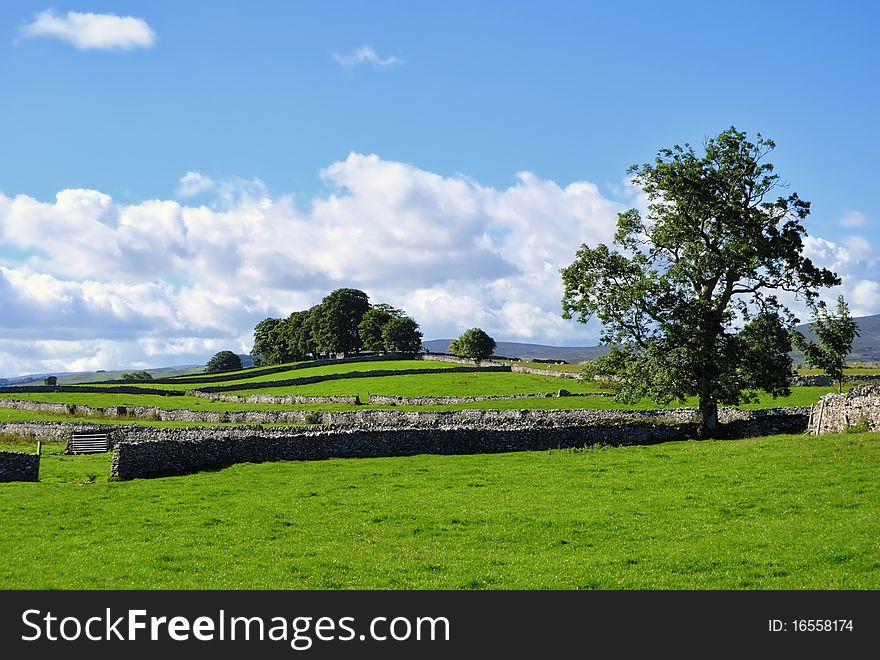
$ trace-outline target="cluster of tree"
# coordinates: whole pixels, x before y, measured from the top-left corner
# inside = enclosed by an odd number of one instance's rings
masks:
[[[125,373],[121,375],[121,380],[126,381],[148,381],[153,379],[151,374],[144,370],[139,371]]]
[[[699,155],[688,145],[661,150],[653,163],[629,168],[634,182],[644,190],[650,202],[646,222],[635,208],[619,214],[614,242],[619,248],[581,246],[574,262],[563,270],[563,316],[586,322],[595,315],[603,325],[602,342],[613,346],[609,354],[595,361],[591,371],[612,376],[618,400],[631,401],[647,396],[660,403],[698,397],[704,437],[714,436],[718,429],[718,404],[734,405],[754,399],[756,391],[763,390],[775,396],[788,394],[794,319],[773,293],[780,291],[796,294],[815,305],[819,288],[841,284],[838,276],[803,256],[804,221],[811,207],[794,193],[773,198],[771,194],[782,186],[770,163],[763,161],[775,144],[759,135],[753,143],[743,133],[731,128],[706,141],[705,153]],[[841,332],[840,346],[852,341],[852,329]],[[818,360],[812,349],[802,346],[809,362]]]
[[[358,289],[343,288],[335,290],[323,298],[322,302],[307,310],[293,312],[286,319],[267,318],[257,324],[254,331],[254,345],[252,351],[256,365],[268,365],[337,354],[355,354],[363,350],[386,353],[395,352],[418,352],[421,348],[422,335],[417,322],[402,311],[385,304],[371,305],[366,294]]]

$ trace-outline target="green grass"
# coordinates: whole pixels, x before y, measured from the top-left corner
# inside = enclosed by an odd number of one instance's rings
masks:
[[[206,387],[270,382],[298,378],[378,370],[429,369],[443,370],[463,365],[438,362],[428,362],[412,360],[395,360],[389,361],[354,363],[343,363],[314,367],[309,367],[277,372],[259,376],[204,383]],[[140,386],[164,390],[182,391],[199,388],[199,383],[152,383],[147,381],[139,383],[125,383],[109,384],[107,387]]]
[[[508,360],[497,360],[504,364],[516,365],[548,371],[556,371],[570,373],[579,373],[584,368],[584,364],[558,364]]]
[[[233,393],[244,395],[249,393],[321,395],[341,394],[348,395],[360,394],[363,401],[367,393],[406,396],[459,396],[504,395],[522,393],[551,393],[563,388],[572,392],[599,392],[599,386],[594,383],[568,379],[564,380],[555,377],[505,372],[482,372],[460,373],[439,371],[435,374],[423,374],[357,378],[359,379],[328,381],[290,387],[264,388],[257,390],[242,390]]]
[[[358,394],[365,402],[370,391],[361,387],[350,388],[351,384],[373,383],[382,387],[388,380],[397,382],[402,388],[404,380],[425,389],[405,389],[407,396],[427,395],[442,392],[459,394],[496,392],[500,391],[551,392],[558,391],[559,379],[508,373],[446,374],[414,376],[395,376],[371,379],[322,383],[305,386],[234,392],[241,396],[249,393],[280,394]],[[385,405],[309,404],[260,404],[219,402],[190,396],[168,397],[157,395],[142,395],[91,393],[49,393],[0,394],[0,397],[103,407],[140,405],[171,409],[181,408],[209,412],[260,410],[301,410],[322,411],[379,410],[393,408]],[[529,399],[500,399],[465,403],[424,406],[395,406],[394,410],[435,412],[468,409],[523,409],[546,410],[583,409],[655,409],[661,406],[647,399],[631,404],[620,404],[609,396],[565,397],[553,396]],[[757,403],[741,406],[746,409],[793,406],[810,406],[817,402],[820,396],[834,391],[834,387],[795,387],[789,397],[774,398],[763,394]],[[0,421],[81,421],[117,423],[141,423],[141,420],[126,418],[73,417],[69,415],[0,408]],[[598,391],[595,384],[572,381],[570,391]],[[697,407],[695,397],[682,404],[674,402],[668,407]],[[371,390],[375,394],[397,391],[393,385],[387,389]],[[441,377],[446,389],[439,388],[435,379]]]
[[[844,370],[844,375],[848,376],[855,375],[880,375],[880,368],[864,367],[846,367]],[[816,375],[825,374],[824,370],[812,368],[798,368],[797,373],[801,375]]]
[[[271,588],[276,589],[432,588],[445,589],[875,589],[880,588],[880,483],[875,476],[880,455],[880,433],[816,437],[784,436],[736,441],[679,442],[653,446],[471,456],[430,456],[248,464],[183,477],[117,482],[108,481],[109,455],[61,456],[53,446],[45,447],[39,483],[0,484],[0,587],[8,589],[132,588],[167,589]]]

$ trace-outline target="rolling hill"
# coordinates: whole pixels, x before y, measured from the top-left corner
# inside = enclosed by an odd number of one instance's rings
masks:
[[[535,344],[498,341],[495,353],[500,356],[530,360],[556,359],[574,363],[592,359],[607,352],[608,348],[603,346],[581,347],[563,347]],[[859,326],[860,336],[855,339],[849,361],[880,361],[880,314],[855,319]],[[451,339],[439,339],[423,342],[423,346],[433,353],[447,352]],[[808,339],[815,339],[807,324],[796,326]],[[796,363],[800,357],[799,354],[794,354]]]

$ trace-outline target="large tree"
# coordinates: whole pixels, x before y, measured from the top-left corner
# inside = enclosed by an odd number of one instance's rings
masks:
[[[422,333],[417,322],[409,316],[393,317],[381,328],[385,351],[390,352],[417,353],[421,350]]]
[[[362,347],[358,327],[370,307],[367,294],[357,289],[344,288],[333,291],[324,298],[319,306],[313,333],[319,351],[331,353],[357,353]]]
[[[240,357],[231,351],[225,350],[217,353],[209,360],[206,366],[205,373],[217,373],[242,370],[242,363]]]
[[[258,366],[267,365],[278,364],[282,362],[280,354],[281,350],[278,344],[278,335],[279,327],[282,322],[280,319],[269,317],[256,324],[254,331],[254,343],[251,353],[254,360],[254,364]]]
[[[380,303],[370,308],[364,315],[358,326],[358,332],[365,350],[383,353],[386,349],[383,337],[383,329],[392,319],[399,318],[403,315],[402,311],[384,303]]]
[[[795,193],[771,198],[781,184],[766,156],[776,145],[759,134],[753,143],[733,127],[706,141],[704,154],[697,154],[689,144],[661,150],[653,164],[633,165],[628,171],[650,200],[646,219],[634,208],[619,214],[614,242],[619,248],[581,246],[574,262],[563,270],[563,316],[586,322],[595,315],[603,325],[601,341],[612,346],[610,353],[596,362],[591,371],[610,374],[619,400],[631,401],[646,395],[661,403],[698,396],[703,438],[718,434],[718,404],[732,405],[752,400],[757,390],[785,395],[790,367],[788,329],[794,320],[777,298],[775,292],[790,292],[814,301],[818,288],[840,283],[838,276],[803,257],[804,221],[811,207]]]
[[[808,341],[796,328],[792,332],[792,342],[795,348],[802,352],[808,365],[821,369],[838,382],[838,392],[842,392],[843,371],[846,365],[846,359],[852,349],[852,343],[859,334],[858,324],[852,318],[843,296],[838,296],[836,313],[829,313],[824,302],[820,301],[813,307],[810,327],[818,341]]]

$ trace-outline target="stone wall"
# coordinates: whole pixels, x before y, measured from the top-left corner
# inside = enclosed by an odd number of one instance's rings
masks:
[[[33,437],[35,441],[41,439],[52,441],[68,441],[72,432],[111,432],[111,441],[121,439],[127,430],[139,428],[133,425],[107,424],[103,425],[90,423],[76,422],[31,421],[33,422],[0,422],[0,432],[10,433],[19,436],[28,436]]]
[[[202,387],[197,389],[202,392],[212,392],[216,393],[243,390],[295,386],[338,380],[405,375],[432,374],[438,373],[436,369],[422,368],[393,370],[389,369],[319,375],[273,381],[233,384],[220,386]],[[497,366],[466,366],[444,369],[441,373],[499,372],[511,372],[510,365],[499,365]]]
[[[9,393],[13,394],[28,393],[89,393],[130,394],[153,394],[163,396],[182,396],[185,392],[177,390],[170,390],[151,388],[147,386],[140,387],[134,386],[72,385],[44,386],[6,386],[0,387],[0,393]]]
[[[531,427],[551,427],[584,426],[609,423],[629,423],[644,420],[665,424],[697,423],[697,411],[685,408],[664,410],[595,410],[591,409],[547,410],[516,409],[506,410],[477,409],[433,412],[384,410],[323,411],[290,410],[224,411],[200,411],[185,409],[165,409],[143,406],[116,406],[105,408],[91,408],[87,406],[74,406],[80,416],[128,417],[160,421],[171,421],[197,423],[264,424],[320,424],[336,427],[386,428],[436,428],[469,427],[491,428],[512,424]],[[719,411],[720,423],[743,425],[770,418],[784,420],[785,428],[795,429],[801,423],[800,433],[804,430],[809,408],[786,408],[752,411],[724,408]],[[24,401],[26,409],[41,410],[41,405],[53,406],[58,404]],[[779,432],[800,432],[796,430],[780,430]]]
[[[519,394],[503,395],[459,396],[432,396],[410,397],[382,395],[369,395],[369,403],[379,405],[412,406],[445,405],[485,401],[509,400],[543,398],[552,398],[562,396],[589,397],[598,397],[607,396],[607,393],[580,393],[574,394],[568,393],[563,389],[558,393]]]
[[[814,435],[846,431],[849,427],[864,424],[871,430],[880,430],[880,386],[876,385],[855,387],[850,392],[843,394],[829,394],[822,397],[811,409],[807,432]]]
[[[379,425],[318,431],[299,429],[256,429],[252,427],[231,427],[212,429],[140,429],[129,434],[125,441],[116,445],[111,471],[112,475],[125,479],[183,474],[245,462],[260,462],[280,460],[311,460],[335,457],[373,457],[424,454],[457,454],[490,453],[581,447],[594,444],[633,445],[696,438],[697,424],[693,419],[694,411],[633,411],[633,415],[598,414],[591,424],[554,426],[526,416],[508,415],[506,420],[496,419],[494,425],[424,426],[416,428]],[[779,409],[764,411],[734,411],[726,415],[726,434],[730,437],[802,432],[806,426],[807,409]],[[395,417],[397,423],[418,421],[425,424],[424,413],[416,413],[416,419],[403,412]],[[480,413],[530,413],[534,411],[466,411]],[[623,413],[628,411],[591,411],[597,413]]]
[[[557,370],[544,369],[529,367],[523,365],[513,364],[510,365],[492,360],[475,360],[444,354],[424,354],[417,356],[417,359],[428,361],[437,361],[455,363],[485,367],[509,367],[510,371],[517,373],[521,373],[562,378],[578,379],[580,375],[575,373]]]
[[[265,367],[240,373],[222,373],[211,375],[180,376],[154,379],[145,383],[175,384],[208,384],[212,382],[225,382],[235,380],[247,379],[275,373],[325,366],[342,364],[381,361],[416,359],[414,354],[395,354],[393,355],[369,355],[346,358],[334,358],[313,360],[291,365]],[[130,381],[118,380],[101,381],[105,384],[122,383],[130,383]]]
[[[39,477],[40,455],[21,452],[0,451],[0,482],[25,481],[39,481]]]
[[[191,390],[187,394],[201,398],[218,401],[241,403],[289,405],[300,404],[340,404],[357,405],[361,403],[358,396],[315,396],[293,395],[280,395],[276,396],[259,394],[243,396]]]
[[[185,474],[207,469],[215,469],[242,462],[261,462],[283,460],[313,460],[337,457],[376,457],[424,454],[474,454],[579,447],[600,442],[614,444],[635,444],[641,442],[659,442],[687,437],[688,429],[673,427],[645,426],[537,429],[437,429],[379,430],[352,429],[347,431],[322,432],[280,437],[215,438],[209,437],[194,439],[123,442],[114,451],[111,474],[123,479]]]
[[[834,386],[838,383],[834,378],[823,374],[815,375],[796,375],[791,378],[791,386]],[[872,375],[844,375],[842,381],[845,383],[880,383],[880,375]]]

